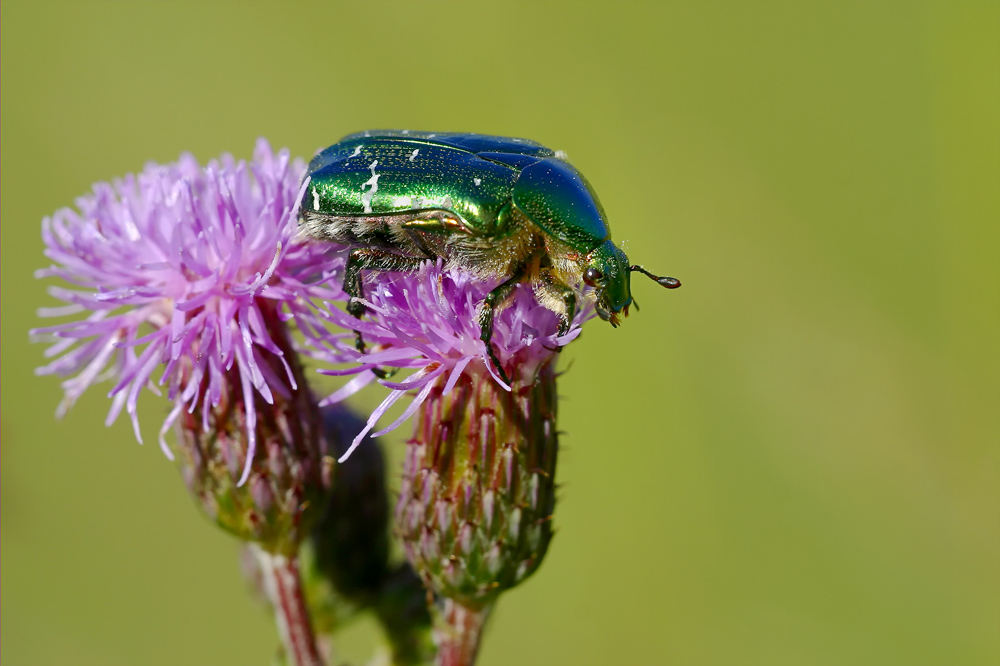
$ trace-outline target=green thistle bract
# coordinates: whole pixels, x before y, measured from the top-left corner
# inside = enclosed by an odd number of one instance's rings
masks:
[[[551,539],[558,437],[556,426],[556,350],[574,340],[593,308],[583,308],[565,335],[559,335],[560,323],[555,313],[538,303],[529,285],[516,285],[508,305],[495,317],[492,341],[510,383],[502,381],[479,334],[476,312],[493,285],[465,271],[429,262],[416,273],[381,277],[368,288],[370,318],[355,321],[339,311],[330,311],[330,319],[343,326],[350,320],[376,348],[368,354],[355,353],[359,366],[350,370],[325,371],[331,374],[361,373],[329,399],[340,400],[373,380],[374,365],[415,370],[402,381],[379,381],[392,390],[340,460],[350,466],[349,457],[392,404],[412,391],[416,394],[398,419],[371,436],[384,435],[416,414],[414,434],[408,443],[401,493],[395,513],[395,531],[403,543],[408,559],[432,595],[439,664],[468,665],[474,660],[483,626],[498,595],[525,580],[539,567]],[[351,352],[339,337],[330,345],[339,355]]]
[[[401,494],[396,513],[396,528],[411,562],[435,592],[470,607],[481,607],[491,602],[499,593],[520,583],[538,568],[552,536],[552,512],[554,508],[554,477],[557,454],[555,375],[550,361],[540,366],[534,382],[525,385],[515,381],[509,392],[502,389],[487,372],[473,370],[464,372],[448,395],[443,394],[444,380],[433,387],[420,410],[413,438],[408,443]]]

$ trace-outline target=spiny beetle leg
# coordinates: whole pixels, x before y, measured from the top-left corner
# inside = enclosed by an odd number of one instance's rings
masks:
[[[369,270],[381,272],[414,271],[420,267],[423,259],[394,254],[384,250],[369,248],[357,248],[350,251],[345,269],[344,290],[350,298],[347,305],[347,312],[359,320],[368,309],[361,300],[363,296],[363,289],[361,277],[361,270]],[[355,331],[355,345],[359,353],[365,354],[366,346],[361,331]],[[379,379],[386,379],[397,373],[398,369],[388,371],[376,367],[371,370]]]
[[[567,287],[562,296],[563,302],[566,308],[565,312],[559,314],[560,320],[560,324],[556,334],[560,337],[566,335],[569,331],[576,312],[576,297],[571,288]]]
[[[526,268],[522,266],[517,269],[510,278],[492,290],[485,298],[479,317],[479,322],[481,329],[481,340],[485,343],[489,357],[503,382],[509,385],[511,383],[494,351],[491,341],[493,330],[495,312],[498,307],[503,304],[523,277]]]
[[[487,342],[486,344],[487,348],[487,352],[502,381],[509,386],[511,385],[511,381],[507,376],[495,352],[491,343]]]

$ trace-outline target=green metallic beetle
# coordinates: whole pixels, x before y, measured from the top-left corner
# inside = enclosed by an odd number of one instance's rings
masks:
[[[432,133],[403,130],[374,130],[348,136],[317,154],[308,167],[309,184],[300,203],[300,226],[308,237],[340,243],[351,247],[345,271],[344,290],[351,298],[346,309],[357,318],[364,315],[361,271],[413,271],[428,259],[441,258],[486,280],[500,275],[505,280],[488,294],[479,314],[481,337],[502,380],[508,381],[491,345],[494,315],[521,282],[530,282],[540,302],[560,317],[559,335],[567,333],[577,308],[577,288],[582,281],[593,289],[587,292],[599,316],[616,327],[633,302],[630,287],[630,272],[638,270],[669,289],[681,286],[676,278],[655,276],[638,265],[630,266],[625,253],[612,243],[604,211],[588,181],[559,154],[530,140],[464,133]],[[364,353],[363,337],[357,332],[357,348]]]

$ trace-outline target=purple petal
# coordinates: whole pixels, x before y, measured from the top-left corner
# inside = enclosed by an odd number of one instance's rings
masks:
[[[325,406],[337,403],[356,393],[373,381],[377,377],[372,373],[364,373],[354,378],[338,390],[321,401],[319,406]]]
[[[370,416],[365,427],[356,437],[346,452],[338,459],[338,463],[342,463],[346,461],[368,433],[369,433],[382,415],[401,397],[407,393],[404,391],[392,391],[383,401]]]
[[[424,401],[434,387],[433,380],[443,372],[443,365],[428,375],[426,383],[416,398],[412,400],[410,404],[402,414],[391,424],[387,427],[371,435],[372,438],[383,435],[395,429],[410,418]]]
[[[473,357],[464,357],[455,364],[442,392],[442,396],[448,396],[453,389],[462,373],[470,362],[473,360]]]

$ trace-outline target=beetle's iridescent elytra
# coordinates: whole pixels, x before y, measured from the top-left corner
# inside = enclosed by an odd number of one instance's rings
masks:
[[[465,133],[436,133],[401,130],[373,130],[351,135],[317,154],[308,167],[309,184],[300,203],[300,226],[307,236],[350,246],[343,287],[351,298],[347,311],[358,318],[364,315],[361,271],[412,271],[429,259],[443,258],[448,265],[460,267],[485,279],[502,278],[503,282],[488,294],[479,315],[481,337],[500,376],[508,379],[491,345],[494,315],[520,282],[530,282],[540,303],[560,316],[560,335],[568,331],[577,308],[578,286],[583,283],[593,288],[582,293],[593,300],[597,314],[616,327],[633,302],[629,273],[637,270],[670,289],[681,285],[675,278],[655,276],[636,264],[631,266],[624,252],[612,243],[606,215],[590,183],[560,154],[530,140]],[[364,352],[364,341],[358,332],[356,345]]]

